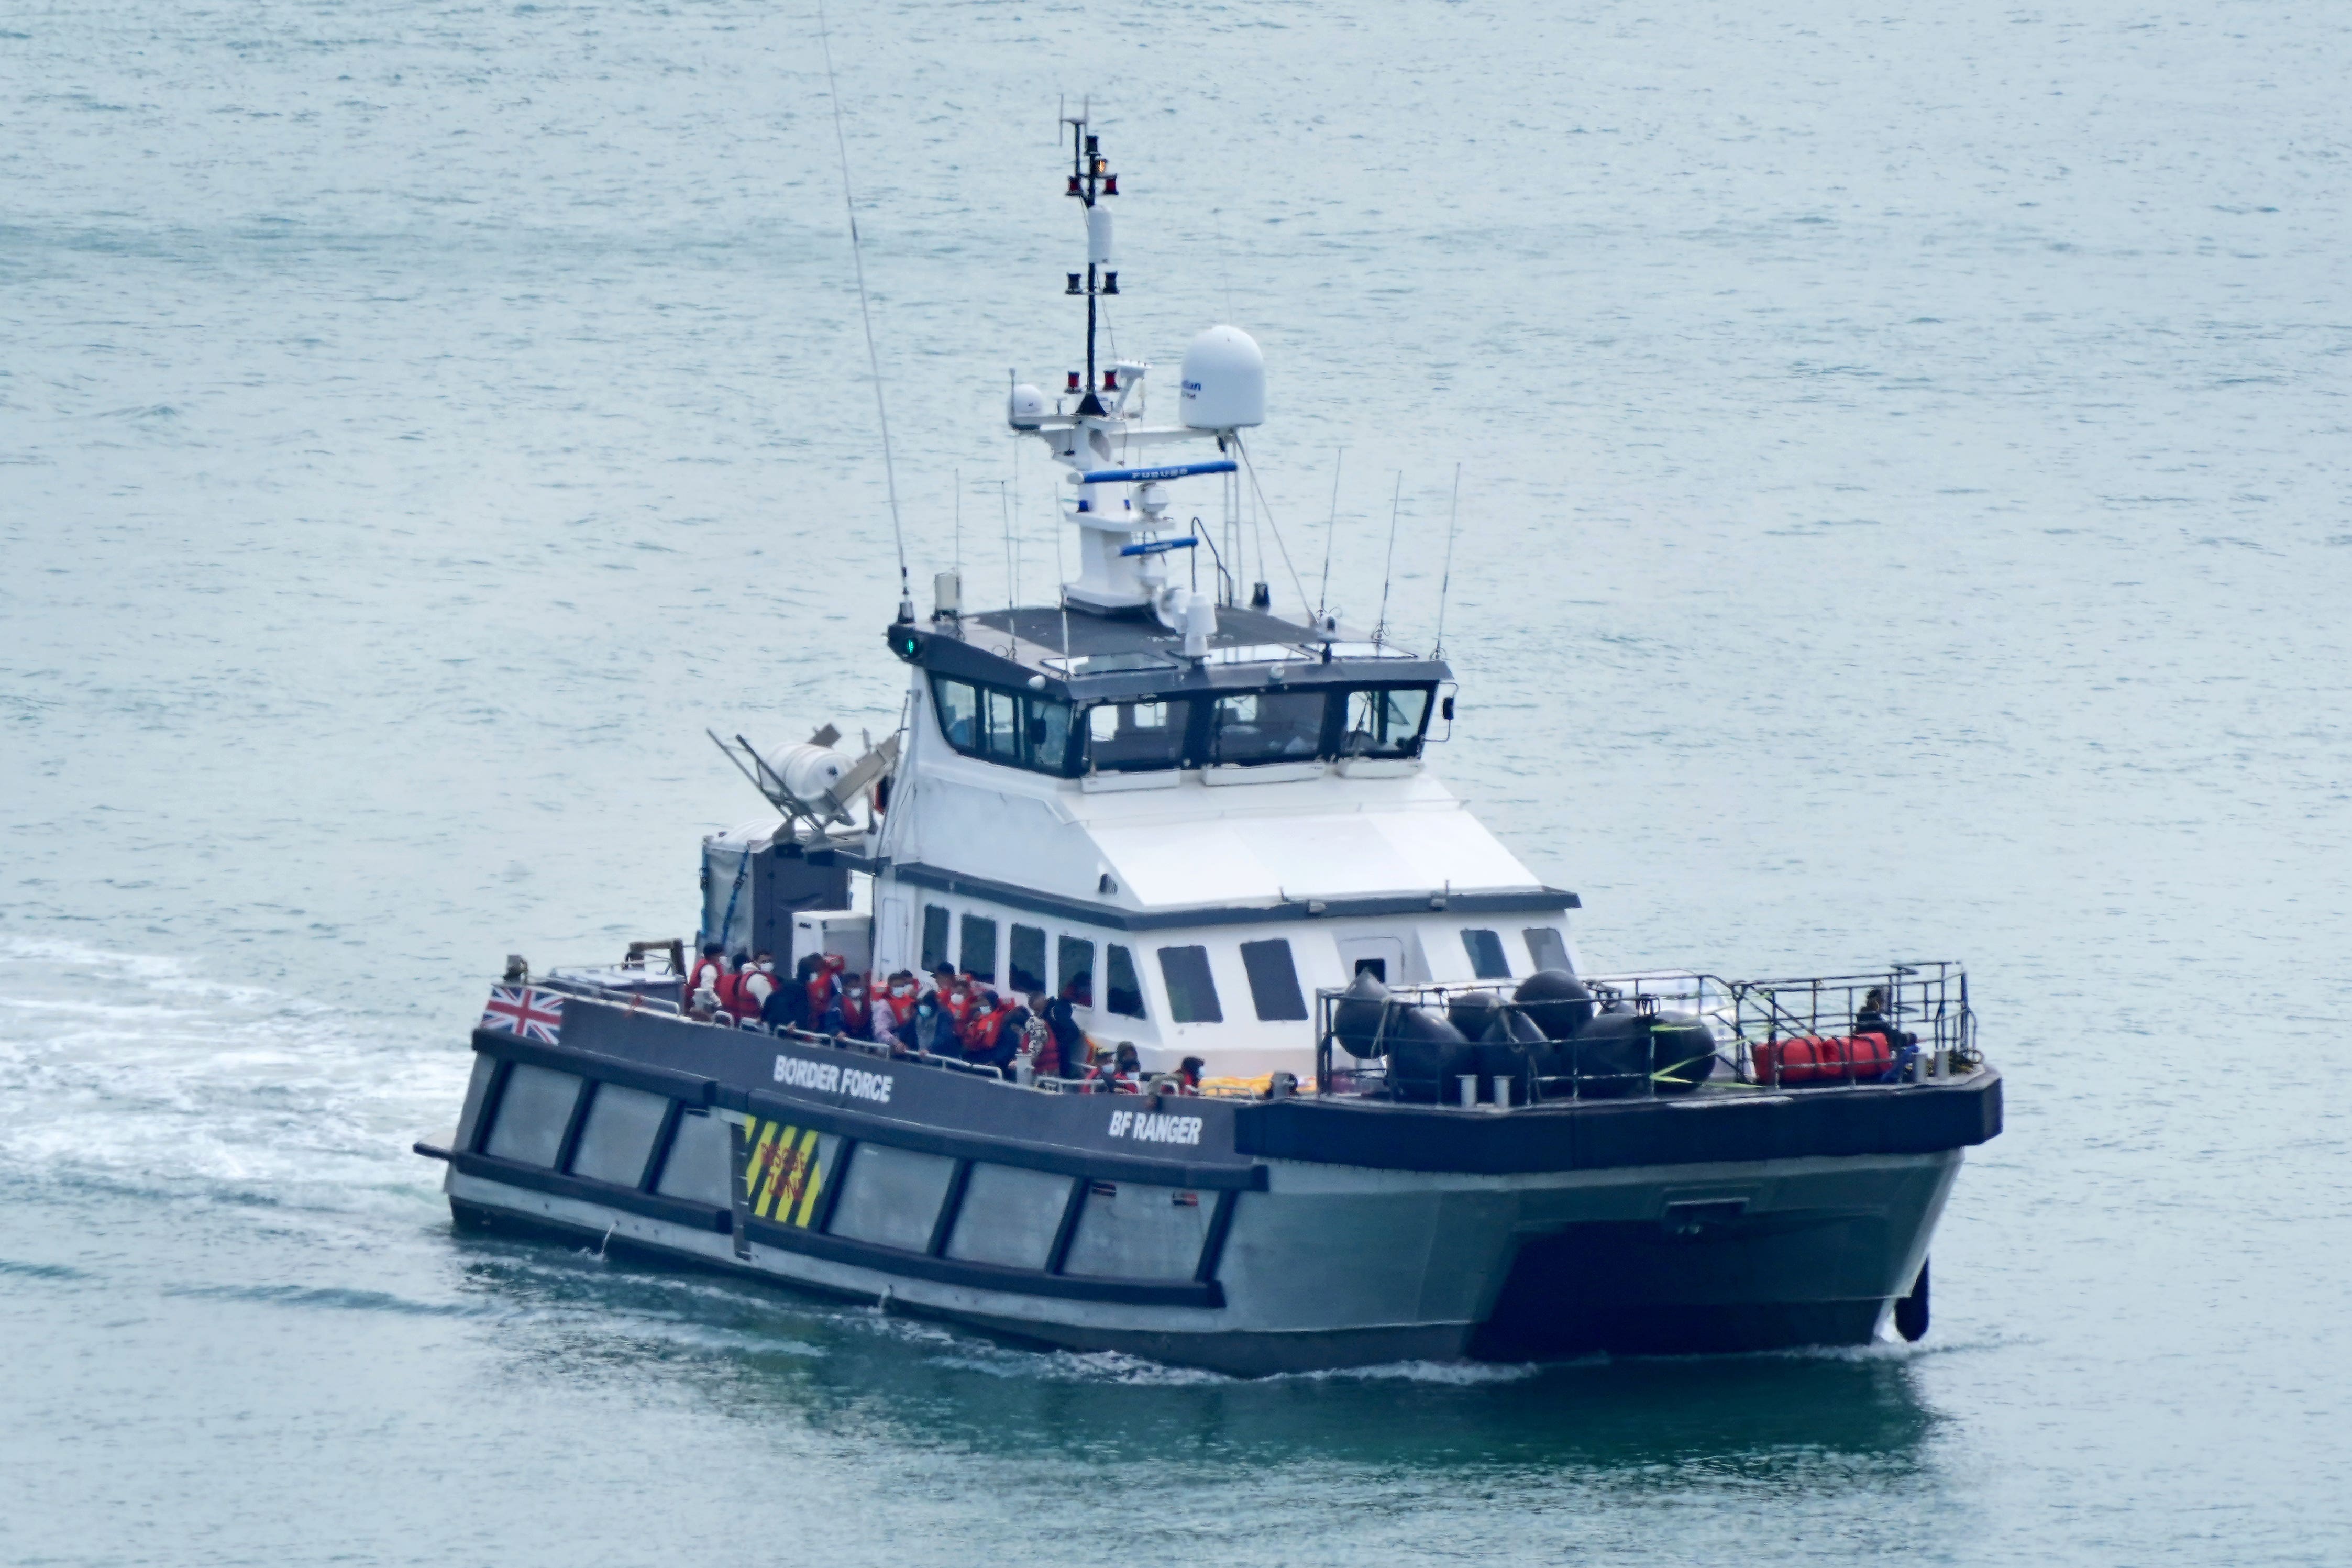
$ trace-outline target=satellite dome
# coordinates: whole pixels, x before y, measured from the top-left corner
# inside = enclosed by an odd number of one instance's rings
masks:
[[[1194,429],[1223,431],[1259,426],[1264,423],[1265,382],[1265,361],[1259,346],[1249,335],[1234,326],[1218,325],[1202,331],[1189,344],[1181,360],[1181,424]]]

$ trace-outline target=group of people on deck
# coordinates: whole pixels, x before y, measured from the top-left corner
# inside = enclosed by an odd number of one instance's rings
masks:
[[[850,972],[838,953],[811,953],[802,958],[790,975],[778,975],[772,953],[739,954],[730,963],[718,943],[709,943],[687,978],[688,1015],[705,1021],[797,1030],[887,1045],[897,1054],[943,1058],[994,1070],[1010,1080],[1051,1078],[1080,1081],[1087,1092],[1142,1093],[1142,1075],[1136,1047],[1128,1041],[1099,1050],[1076,1021],[1075,1011],[1093,1005],[1089,976],[1077,975],[1050,1000],[1042,989],[1000,992],[992,984],[941,962],[927,978],[903,969],[882,978]],[[1161,1092],[1198,1093],[1203,1060],[1187,1056],[1176,1074],[1154,1086]]]

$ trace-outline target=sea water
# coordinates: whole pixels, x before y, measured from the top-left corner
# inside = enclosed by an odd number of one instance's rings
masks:
[[[960,563],[969,605],[1045,599],[1067,563],[1045,463],[1001,432],[1006,372],[1052,386],[1082,355],[1057,109],[1090,102],[1124,195],[1107,351],[1154,360],[1159,409],[1184,341],[1219,319],[1256,334],[1272,369],[1242,568],[1286,610],[1325,602],[1454,662],[1461,714],[1435,764],[1540,876],[1578,891],[1589,963],[1790,973],[1960,956],[2009,1094],[2006,1135],[1970,1156],[1937,1238],[1929,1338],[1832,1353],[1517,1366],[1402,1365],[1243,1383],[1114,1356],[1053,1354],[771,1289],[457,1233],[413,1139],[446,1136],[469,1062],[465,1035],[502,959],[610,962],[626,941],[691,932],[697,837],[760,807],[702,734],[888,731],[905,680],[881,643],[898,575],[814,8],[719,1],[545,4],[26,2],[0,13],[0,1561],[27,1563],[2324,1563],[2348,1556],[2345,965],[2352,948],[2352,514],[2348,21],[2330,6],[1990,4],[838,5],[829,18],[913,577]]]

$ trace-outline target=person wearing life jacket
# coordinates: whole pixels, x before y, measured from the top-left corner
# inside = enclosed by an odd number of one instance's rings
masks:
[[[1097,1067],[1087,1080],[1087,1092],[1138,1094],[1140,1071],[1139,1059],[1135,1047],[1129,1042],[1120,1042],[1111,1059]]]
[[[751,963],[738,977],[739,1016],[765,1021],[770,1003],[782,988],[775,976],[772,954],[763,951],[754,955]]]
[[[918,999],[913,1016],[898,1031],[897,1039],[908,1052],[961,1058],[961,1044],[955,1032],[953,1023],[939,1003],[936,994],[926,992]]]
[[[838,977],[836,992],[824,1016],[820,1027],[823,1032],[861,1040],[869,1038],[873,1014],[866,976],[857,973],[844,973]]]
[[[839,993],[841,977],[845,969],[845,961],[838,953],[811,953],[802,960],[802,972],[804,976],[807,1016],[812,1020],[812,1027],[824,1028],[823,1022]]]
[[[714,981],[714,987],[719,998],[720,1011],[728,1016],[727,1022],[736,1022],[753,1012],[743,1000],[741,987],[743,980],[751,968],[751,954],[738,952],[724,966]]]
[[[690,1009],[694,1006],[693,998],[708,985],[714,989],[717,979],[725,973],[722,943],[710,941],[703,945],[700,956],[689,969],[683,986],[683,994]]]
[[[901,970],[891,973],[873,992],[872,1038],[882,1040],[897,1036],[914,1016],[918,994],[917,980],[910,971]]]
[[[934,973],[934,990],[942,1011],[951,1019],[960,1033],[968,1025],[979,1005],[983,988],[968,973],[960,973],[943,963]]]
[[[1200,1094],[1202,1072],[1205,1066],[1204,1059],[1197,1057],[1186,1057],[1181,1061],[1177,1071],[1172,1077],[1172,1093],[1184,1096],[1196,1096]]]
[[[1076,1016],[1076,1008],[1092,1006],[1090,982],[1087,976],[1078,975],[1067,982],[1061,995],[1045,1004],[1042,1013],[1055,1039],[1061,1076],[1073,1079],[1082,1078],[1093,1068],[1091,1045]]]
[[[1028,1012],[1014,996],[1001,996],[992,991],[983,991],[963,1026],[964,1057],[967,1063],[995,1068],[1002,1075],[1011,1077],[1010,1069],[1022,1044]]]
[[[1032,992],[1027,998],[1026,1008],[1027,1017],[1023,1026],[1021,1053],[1028,1057],[1032,1074],[1041,1077],[1062,1077],[1063,1069],[1058,1042],[1047,1016],[1048,1003],[1042,992]]]

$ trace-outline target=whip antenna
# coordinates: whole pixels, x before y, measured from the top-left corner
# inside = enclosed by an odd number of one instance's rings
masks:
[[[1372,637],[1375,647],[1381,646],[1386,635],[1386,614],[1389,603],[1398,514],[1401,504],[1402,470],[1397,475],[1395,490],[1392,496],[1391,522],[1384,567],[1381,609]]]
[[[862,260],[862,247],[856,219],[846,154],[843,117],[830,51],[822,0],[818,0],[816,14],[833,114],[863,325],[877,409],[895,549],[901,579],[900,622],[913,621],[911,589],[895,480],[895,470],[883,389]]]
[[[1330,512],[1327,527],[1326,554],[1318,595],[1317,619],[1320,624],[1327,619],[1328,577],[1330,569],[1333,538],[1336,531],[1336,510],[1344,452],[1343,447],[1335,450],[1334,479]]]
[[[1455,525],[1458,519],[1458,507],[1461,465],[1457,462],[1453,491],[1453,500],[1449,516],[1449,524],[1444,576],[1442,580],[1435,647],[1431,657],[1434,659],[1443,658],[1443,637],[1447,595],[1450,589],[1451,563],[1455,535]]]

